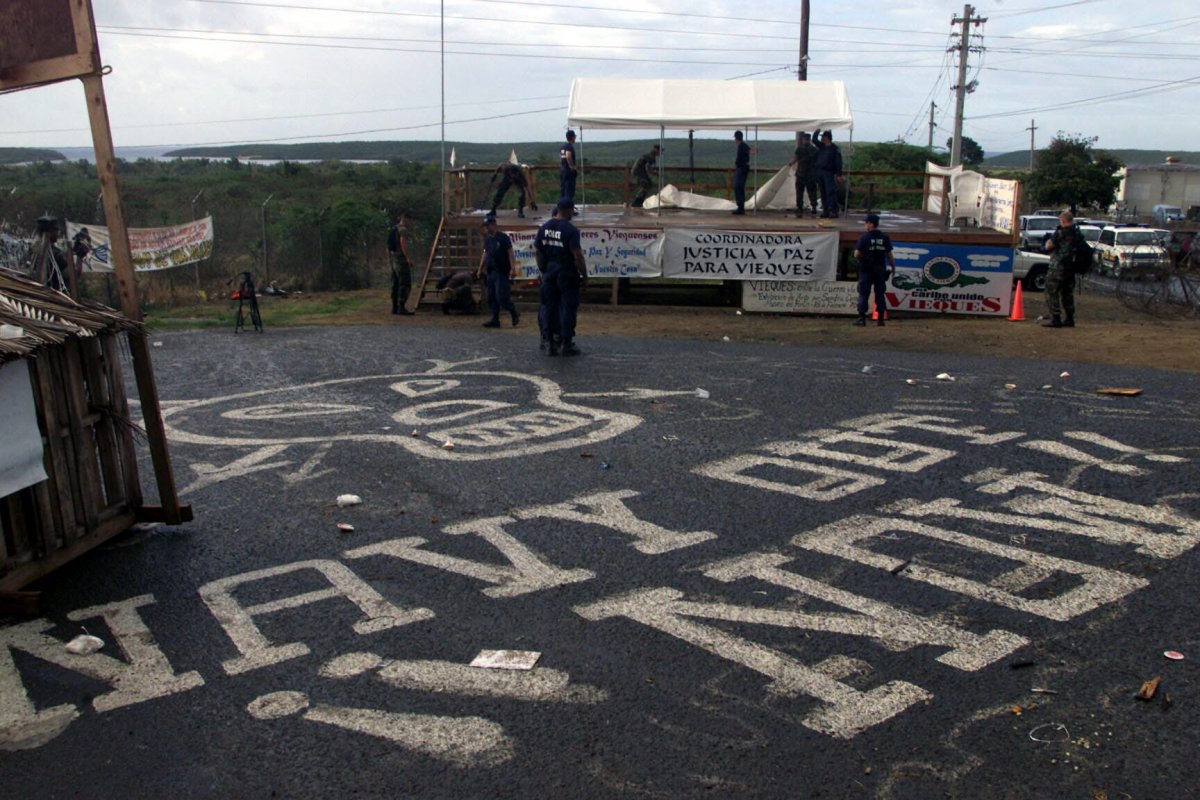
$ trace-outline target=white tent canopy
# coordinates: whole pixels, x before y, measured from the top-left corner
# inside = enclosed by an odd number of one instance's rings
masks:
[[[597,129],[642,128],[711,129],[755,128],[761,131],[793,131],[823,129],[852,129],[853,122],[845,87],[842,81],[720,80],[599,79],[579,77],[573,81],[568,108],[568,125]]]

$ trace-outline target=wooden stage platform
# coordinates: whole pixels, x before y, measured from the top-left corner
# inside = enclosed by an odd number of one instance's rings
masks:
[[[842,245],[853,245],[864,231],[863,222],[867,211],[844,212],[838,219],[820,219],[806,215],[800,219],[791,212],[777,210],[747,211],[745,215],[734,215],[727,211],[706,211],[682,209],[643,209],[609,205],[579,206],[573,222],[579,228],[611,228],[650,229],[695,228],[757,231],[818,232],[839,231]],[[917,210],[875,210],[881,217],[880,229],[895,239],[916,242],[1012,246],[1014,237],[994,230],[971,227],[946,226],[938,214]],[[501,209],[496,216],[501,230],[535,229],[550,216],[551,207],[539,204],[539,211],[525,210],[526,218],[519,218],[513,209]],[[487,211],[481,210],[449,216],[444,220],[447,228],[471,229],[480,226]]]

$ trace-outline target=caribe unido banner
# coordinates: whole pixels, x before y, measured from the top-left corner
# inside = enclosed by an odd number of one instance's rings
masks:
[[[195,263],[210,257],[213,249],[213,221],[210,217],[176,226],[156,228],[129,228],[128,233],[135,271],[149,271],[167,269]],[[110,240],[108,228],[101,226],[88,226],[67,222],[68,247],[82,230],[86,230],[91,240],[90,251],[83,261],[83,272],[110,272],[114,269],[110,261]]]

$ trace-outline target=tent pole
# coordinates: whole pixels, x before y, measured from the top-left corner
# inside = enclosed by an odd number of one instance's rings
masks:
[[[850,212],[849,203],[851,187],[851,180],[848,174],[845,179],[846,187],[846,205],[845,212],[848,216]],[[848,157],[852,157],[853,149],[853,128],[850,128],[849,138]]]
[[[759,136],[759,128],[756,124],[755,129],[755,146],[753,152],[754,174],[755,193],[757,196],[758,184],[758,162],[757,158],[758,154]],[[758,200],[755,196],[754,209],[754,214],[756,215],[758,211]]]
[[[657,217],[661,216],[662,192],[664,184],[663,178],[665,171],[664,165],[665,159],[665,126],[660,124],[660,152],[659,159],[657,163],[658,171],[658,179],[659,191],[655,210]]]

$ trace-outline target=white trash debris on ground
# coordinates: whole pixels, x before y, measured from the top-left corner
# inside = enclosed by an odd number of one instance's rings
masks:
[[[476,668],[518,670],[531,670],[541,656],[541,652],[533,651],[509,650],[481,650],[469,665]]]
[[[873,367],[870,365],[865,365],[861,371],[864,374],[869,374],[873,372]]]
[[[1067,371],[1062,371],[1064,372],[1060,373],[1060,378],[1066,378],[1070,377],[1070,373]]]
[[[944,372],[936,375],[936,379],[940,381],[955,381],[955,378],[948,373]]]
[[[81,634],[72,639],[70,642],[66,643],[64,647],[67,652],[77,655],[89,655],[98,651],[103,648],[104,644],[103,640],[95,636],[87,634]]]
[[[442,445],[442,449],[447,450],[453,450],[454,446],[453,442],[448,440]]]
[[[342,494],[337,497],[336,502],[339,507],[344,507],[358,505],[363,502],[360,496],[353,494]]]
[[[348,523],[337,523],[337,529],[342,532],[352,532],[356,529],[354,526]]]
[[[727,342],[731,341],[729,336],[723,336],[722,339],[722,341]]]
[[[910,379],[906,379],[906,384],[911,385],[916,385],[917,381],[914,379],[908,378]]]
[[[704,399],[708,399],[710,396],[710,392],[702,388],[698,388],[694,391],[697,398]]]

